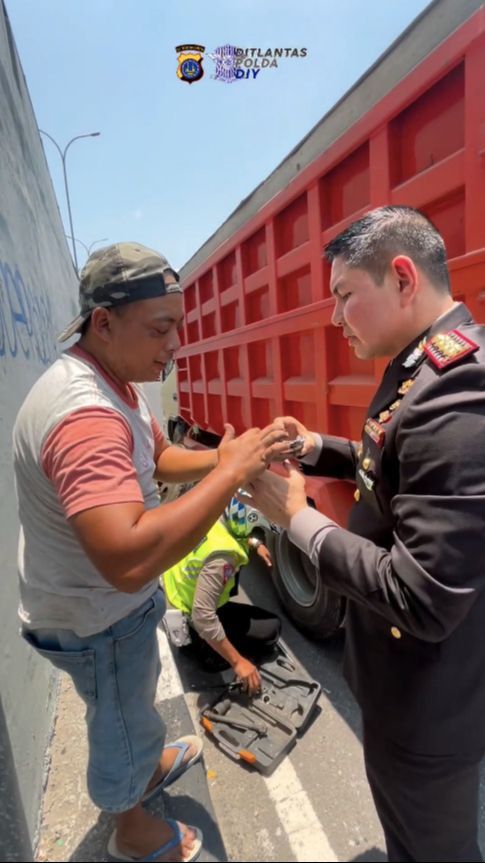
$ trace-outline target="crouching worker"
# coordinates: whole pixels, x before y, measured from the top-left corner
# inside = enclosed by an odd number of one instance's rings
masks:
[[[233,498],[220,519],[213,525],[200,543],[175,566],[164,572],[163,579],[167,598],[172,605],[188,616],[191,644],[185,649],[196,657],[207,670],[218,670],[231,666],[237,678],[250,693],[258,691],[261,686],[261,678],[255,663],[270,652],[278,640],[281,628],[280,617],[256,606],[229,601],[237,593],[240,569],[248,563],[250,548],[254,548],[269,568],[272,564],[270,552],[264,543],[263,527],[270,528],[269,522],[259,512]],[[214,650],[222,659],[214,657]]]

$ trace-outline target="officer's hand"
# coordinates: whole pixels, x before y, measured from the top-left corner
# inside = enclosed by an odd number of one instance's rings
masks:
[[[270,568],[272,567],[272,558],[269,550],[263,543],[257,547],[257,553],[262,559],[266,565]]]
[[[306,456],[315,449],[316,443],[314,435],[299,421],[295,418],[290,416],[279,417],[274,420],[274,425],[279,426],[287,433],[291,444],[286,448],[280,447],[277,454],[271,461],[281,461],[290,458]]]
[[[241,682],[243,690],[248,692],[248,694],[253,694],[259,692],[261,688],[261,678],[257,668],[248,660],[241,656],[235,663],[233,667],[237,680]]]
[[[253,498],[252,505],[263,513],[268,519],[288,530],[292,516],[307,506],[305,483],[305,478],[299,467],[286,461],[284,467],[286,471],[286,477],[271,471],[267,471],[261,476],[253,480],[246,488]]]
[[[217,450],[218,464],[231,469],[235,475],[235,481],[242,487],[265,470],[269,456],[279,445],[287,446],[288,435],[281,425],[271,424],[263,429],[253,428],[236,437],[234,427],[229,424],[225,424],[225,433]]]

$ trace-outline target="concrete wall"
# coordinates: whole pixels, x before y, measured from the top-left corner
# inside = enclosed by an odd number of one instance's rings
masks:
[[[76,280],[32,107],[3,4],[0,0],[0,577],[0,801],[2,816],[0,820],[0,860],[30,860],[38,815],[45,756],[52,722],[54,682],[49,666],[27,649],[18,634],[16,556],[18,525],[11,464],[11,430],[17,411],[31,385],[57,355],[55,336],[76,312]]]

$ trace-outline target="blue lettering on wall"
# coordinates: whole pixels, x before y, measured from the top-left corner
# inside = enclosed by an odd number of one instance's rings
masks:
[[[27,359],[37,360],[47,367],[57,356],[56,337],[53,324],[53,317],[50,297],[46,294],[35,294],[30,286],[25,283],[18,268],[13,271],[9,264],[0,260],[0,358],[9,355],[13,358],[25,357]]]

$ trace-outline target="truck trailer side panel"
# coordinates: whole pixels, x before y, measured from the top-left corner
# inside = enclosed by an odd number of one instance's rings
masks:
[[[416,206],[428,215],[446,240],[455,299],[464,300],[477,320],[485,323],[485,101],[483,94],[485,59],[485,6],[474,0],[436,0],[274,171],[238,208],[182,269],[186,314],[184,341],[178,364],[179,408],[183,423],[220,436],[225,422],[233,423],[237,431],[268,424],[275,416],[294,415],[311,429],[359,439],[367,407],[382,375],[385,362],[358,360],[331,321],[334,304],[329,288],[329,265],[322,259],[323,246],[350,223],[378,205],[392,204]],[[321,638],[332,634],[340,623],[343,601],[322,586],[322,579],[282,532],[276,544],[275,583],[285,606],[300,627]],[[345,526],[353,492],[352,484],[314,476],[307,481],[308,498],[321,511]]]
[[[309,427],[356,438],[360,435],[363,413],[382,373],[382,363],[356,359],[331,324],[333,302],[329,290],[329,267],[322,259],[322,247],[344,227],[373,207],[384,204],[405,204],[421,208],[444,235],[450,259],[454,296],[467,302],[476,318],[484,321],[485,226],[485,101],[483,97],[483,70],[485,66],[485,10],[480,7],[374,105],[287,183],[284,177],[295,157],[291,154],[271,177],[284,185],[273,197],[253,212],[251,199],[261,195],[261,187],[230,218],[236,225],[244,212],[246,221],[227,237],[226,223],[193,258],[182,270],[186,308],[185,344],[180,354],[179,383],[180,413],[187,422],[219,434],[228,420],[240,431],[249,426],[267,424],[275,415],[294,414]],[[414,45],[435,19],[441,21],[450,4],[439,0],[401,38]],[[312,133],[316,140],[327,140],[327,123],[337,126],[334,109]],[[356,113],[354,90],[336,108],[350,120]],[[392,69],[394,53],[400,58],[401,42],[381,62]],[[382,70],[379,64],[368,74],[382,86]],[[366,77],[355,89],[368,91]],[[465,13],[470,4],[463,3],[460,10]]]

